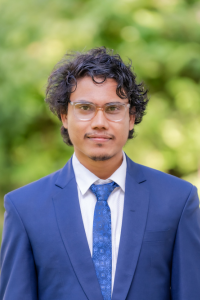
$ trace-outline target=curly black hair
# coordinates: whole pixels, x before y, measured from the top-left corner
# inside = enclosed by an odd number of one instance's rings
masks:
[[[51,111],[61,120],[61,114],[67,114],[68,108],[68,104],[70,100],[70,94],[74,92],[77,86],[77,79],[81,78],[89,75],[96,84],[101,83],[108,78],[116,79],[117,85],[116,94],[122,99],[128,98],[130,105],[129,114],[135,114],[135,124],[139,124],[141,122],[146,109],[147,104],[149,100],[147,95],[147,91],[144,87],[143,83],[136,84],[136,76],[131,69],[132,65],[131,60],[126,65],[118,54],[114,54],[113,51],[104,47],[98,47],[90,50],[84,53],[75,52],[67,54],[64,57],[55,67],[49,77],[46,92],[46,96],[45,100],[48,104]],[[69,135],[68,130],[62,126],[61,129],[61,133],[63,137],[63,141],[68,145],[72,145]],[[129,131],[128,139],[133,138],[134,129]],[[94,80],[98,77],[102,78],[101,82]]]

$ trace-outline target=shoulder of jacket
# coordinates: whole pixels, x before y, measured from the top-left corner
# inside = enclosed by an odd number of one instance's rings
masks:
[[[184,180],[175,176],[143,165],[133,162],[132,169],[132,173],[133,175],[139,183],[146,181],[146,182],[149,186],[154,187],[156,186],[159,190],[161,188],[168,189],[175,189],[188,193],[190,192],[193,186],[191,183]]]
[[[29,198],[38,194],[41,194],[41,192],[44,194],[52,188],[55,184],[57,178],[60,172],[60,170],[57,171],[39,179],[26,185],[9,192],[5,196],[5,201],[9,201],[9,199],[13,202],[20,201],[25,198]]]

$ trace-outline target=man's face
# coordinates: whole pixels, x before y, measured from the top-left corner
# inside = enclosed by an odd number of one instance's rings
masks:
[[[118,122],[115,122],[107,120],[102,110],[99,110],[93,119],[86,121],[81,121],[74,115],[73,106],[68,104],[68,115],[61,115],[63,126],[67,129],[77,157],[82,160],[90,158],[97,161],[109,159],[116,156],[120,156],[122,152],[122,148],[125,144],[128,138],[129,130],[133,129],[135,118],[133,115],[129,115],[129,109],[127,108],[124,119]],[[91,78],[92,77],[84,77],[77,80],[77,87],[75,92],[71,93],[70,100],[72,102],[78,102],[83,100],[89,102],[91,102],[99,106],[102,106],[107,103],[114,102],[128,103],[128,99],[121,99],[116,93],[117,84],[115,80],[110,78],[101,84],[95,84]]]

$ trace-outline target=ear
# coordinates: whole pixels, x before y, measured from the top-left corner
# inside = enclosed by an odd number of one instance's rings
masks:
[[[68,127],[68,118],[67,114],[61,114],[61,120],[64,127],[65,128],[67,129]]]
[[[135,108],[134,106],[131,110],[135,113],[133,114],[129,114],[129,130],[132,130],[134,126],[135,122],[135,117],[136,119],[135,112]]]

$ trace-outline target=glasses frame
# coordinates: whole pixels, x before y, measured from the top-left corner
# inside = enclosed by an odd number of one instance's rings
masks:
[[[128,107],[129,109],[130,107],[130,103],[113,102],[107,103],[102,106],[97,105],[94,103],[85,101],[81,101],[73,102],[69,101],[69,104],[72,105],[74,114],[75,117],[80,120],[84,122],[85,121],[89,121],[93,119],[97,114],[97,113],[100,109],[103,113],[106,119],[111,122],[118,122],[122,121],[125,117],[125,115]],[[119,103],[125,107],[125,111],[124,116],[122,119],[116,120],[112,120],[108,119],[105,113],[105,107],[115,104],[119,104]],[[75,110],[75,105],[77,104],[91,104],[95,106],[95,114],[92,118],[86,119],[81,119],[76,115]]]

